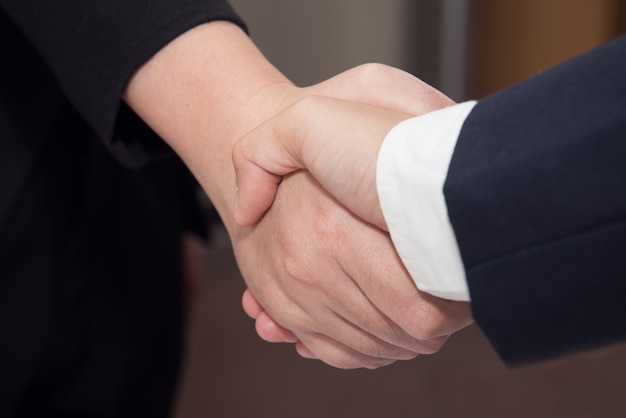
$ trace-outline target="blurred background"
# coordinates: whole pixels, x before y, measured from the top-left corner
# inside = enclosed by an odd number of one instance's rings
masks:
[[[513,369],[504,366],[475,325],[452,337],[439,353],[374,371],[338,371],[318,362],[298,358],[292,345],[266,344],[255,335],[254,324],[241,310],[240,299],[244,287],[225,234],[217,225],[209,245],[192,241],[193,276],[195,285],[185,360],[175,417],[326,417],[445,417],[568,417],[626,417],[626,343],[549,362]],[[356,65],[368,62],[379,62],[402,68],[424,79],[457,101],[480,98],[570,57],[586,51],[626,31],[626,2],[619,0],[231,0],[249,25],[252,38],[271,61],[299,86],[315,83]]]

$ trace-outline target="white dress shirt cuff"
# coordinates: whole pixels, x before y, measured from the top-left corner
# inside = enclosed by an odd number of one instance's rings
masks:
[[[409,273],[420,290],[445,299],[469,301],[470,297],[463,266],[455,235],[449,220],[443,189],[452,155],[464,122],[476,103],[472,101],[459,104],[402,122],[392,129],[383,141],[377,161],[377,188],[382,211],[395,247]]]

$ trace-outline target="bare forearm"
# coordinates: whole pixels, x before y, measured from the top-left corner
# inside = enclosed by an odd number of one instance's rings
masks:
[[[142,66],[131,79],[126,90],[125,100],[174,150],[191,170],[207,193],[225,221],[229,222],[235,187],[235,180],[231,159],[232,145],[238,138],[278,110],[297,90],[287,79],[266,60],[242,30],[235,25],[227,22],[212,22],[195,28],[182,35],[169,44]]]

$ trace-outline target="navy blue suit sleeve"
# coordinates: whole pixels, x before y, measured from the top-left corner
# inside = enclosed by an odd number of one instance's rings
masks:
[[[535,361],[612,343],[626,338],[626,37],[622,37],[599,48],[479,101],[464,124],[452,158],[444,189],[449,214],[466,270],[475,319],[502,358],[509,363]]]
[[[30,0],[0,0],[0,5],[30,41],[53,73],[66,96],[82,116],[92,127],[98,135],[122,161],[129,165],[139,165],[149,158],[166,150],[165,144],[127,108],[121,102],[121,96],[130,76],[138,67],[172,39],[194,26],[214,20],[230,20],[245,28],[243,23],[225,0],[119,0],[97,1],[72,0],[52,1]]]

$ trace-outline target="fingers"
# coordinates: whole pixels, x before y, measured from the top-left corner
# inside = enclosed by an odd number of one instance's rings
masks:
[[[249,315],[256,319],[255,327],[258,335],[265,341],[275,343],[296,343],[298,353],[305,358],[321,360],[338,367],[347,368],[365,367],[374,368],[399,360],[407,360],[415,358],[418,353],[392,346],[370,336],[367,338],[373,340],[377,348],[366,349],[362,346],[359,351],[347,345],[316,332],[311,336],[302,338],[318,353],[316,354],[310,349],[293,333],[280,325],[267,314],[250,291],[246,290],[243,297],[244,308]],[[365,352],[381,354],[382,358],[375,355],[367,355]],[[389,358],[390,354],[394,357]]]
[[[304,358],[316,360],[320,359],[308,349],[303,343],[298,341],[295,345],[297,353],[302,357]]]
[[[361,353],[355,352],[348,349],[342,350],[335,350],[335,353],[329,353],[328,359],[321,358],[308,349],[302,342],[297,342],[295,345],[297,353],[304,358],[314,360],[320,360],[333,367],[344,369],[353,369],[360,368],[375,369],[395,363],[398,360],[392,359],[381,359],[365,356]]]
[[[352,234],[354,230],[337,230],[334,234],[340,246],[332,247],[344,270],[345,281],[335,280],[332,285],[333,294],[338,298],[334,307],[336,314],[355,326],[394,346],[414,353],[429,354],[438,351],[450,334],[471,323],[471,317],[468,304],[461,304],[436,298],[419,291],[398,256],[388,234],[372,226],[361,225],[359,235],[360,239],[351,241],[349,237],[341,234]],[[346,345],[364,353],[363,347],[344,341]],[[396,358],[389,354],[385,354],[391,358]],[[350,242],[350,246],[346,246],[346,242]]]
[[[414,350],[431,349],[436,352],[440,346],[437,339],[443,339],[473,322],[469,303],[444,300],[422,292],[417,289],[413,280],[405,269],[390,240],[371,238],[359,242],[360,247],[355,250],[357,253],[370,254],[367,263],[346,263],[346,274],[353,278],[361,290],[380,311],[385,313],[393,325],[408,335],[410,344],[406,348]],[[388,235],[384,232],[373,230],[372,234]]]
[[[374,355],[368,355],[364,353],[321,334],[314,334],[303,339],[306,343],[298,339],[295,335],[276,323],[266,312],[262,312],[256,319],[256,330],[259,336],[267,342],[278,343],[295,343],[298,354],[304,358],[320,360],[332,366],[345,369],[362,368],[368,368],[372,369],[388,365],[400,360],[412,360],[420,354],[406,350],[385,351],[381,350],[380,354],[384,357],[378,357]],[[437,351],[445,341],[448,336],[425,342],[421,346],[421,353],[428,353]],[[389,357],[389,353],[393,353],[393,358]],[[313,348],[311,350],[306,344]],[[431,346],[430,350],[425,348]]]
[[[308,303],[304,301],[296,302],[291,300],[287,302],[283,301],[284,296],[278,297],[274,295],[273,304],[280,306],[280,310],[269,306],[270,310],[259,315],[256,320],[257,333],[265,340],[271,342],[294,342],[294,337],[305,344],[317,357],[328,363],[337,361],[333,356],[348,352],[357,352],[366,357],[392,359],[410,359],[419,353],[431,352],[429,344],[416,350],[408,350],[401,343],[403,338],[389,338],[391,342],[379,337],[386,334],[388,328],[393,328],[389,321],[360,295],[358,289],[347,295],[338,289],[337,300],[326,297],[322,294],[311,294],[312,302]],[[338,299],[350,307],[347,312],[361,312],[361,315],[345,317],[338,313]],[[342,352],[329,351],[324,348],[326,341],[333,341],[334,346],[343,348]],[[325,301],[320,305],[321,300]]]
[[[380,207],[376,187],[376,162],[381,143],[390,129],[410,115],[362,104],[326,97],[310,96],[301,99],[239,140],[233,149],[233,163],[236,171],[238,188],[234,220],[237,225],[250,225],[257,221],[271,205],[283,176],[297,170],[306,168],[323,187],[340,202],[362,219],[385,230],[386,226]]]
[[[428,354],[436,352],[444,343],[448,336],[443,336],[427,341],[420,341],[418,351],[405,350],[386,344],[381,341],[375,341],[374,345],[367,348],[363,345],[358,346],[358,350],[354,348],[354,342],[347,345],[320,333],[303,334],[299,337],[282,327],[267,314],[264,310],[256,318],[256,330],[259,336],[267,342],[278,343],[295,343],[297,352],[304,358],[320,360],[332,366],[345,369],[360,368],[368,368],[372,369],[384,366],[399,360],[412,360],[420,354]],[[355,337],[351,337],[353,342]]]
[[[321,360],[330,365],[341,368],[376,368],[390,364],[399,359],[380,358],[366,355],[338,342],[320,334],[305,338],[308,344],[315,350],[317,354],[310,349],[291,332],[282,327],[267,314],[247,289],[243,297],[247,300],[246,304],[250,305],[250,300],[254,300],[253,304],[261,310],[254,318],[256,318],[255,328],[259,337],[268,342],[275,343],[295,343],[296,350],[302,358]],[[404,361],[414,358],[419,354],[406,351],[401,357]]]
[[[267,314],[261,305],[248,289],[246,289],[242,297],[242,305],[244,310],[251,318],[255,319],[255,327],[258,335],[265,341],[275,343],[281,342],[288,343],[293,343],[297,342],[297,339],[293,333],[280,325]]]
[[[244,294],[244,299],[247,306],[246,311],[253,311],[262,310],[255,316],[256,320],[255,326],[257,333],[263,340],[273,343],[295,343],[297,352],[304,358],[321,360],[330,365],[340,368],[348,369],[365,367],[372,369],[388,365],[398,360],[409,360],[415,358],[419,353],[399,349],[380,342],[380,352],[383,357],[378,357],[374,355],[368,355],[364,353],[321,334],[315,333],[304,336],[301,340],[293,333],[282,327],[267,314],[248,290]],[[393,353],[393,358],[388,358],[383,355]]]
[[[359,220],[328,195],[308,174],[303,172],[289,177],[282,183],[278,198],[270,211],[255,226],[237,230],[233,236],[234,246],[242,274],[258,302],[252,303],[251,295],[246,294],[243,299],[244,307],[250,315],[257,318],[257,332],[268,341],[298,341],[309,351],[299,350],[304,355],[320,358],[324,362],[340,367],[378,367],[391,361],[414,358],[417,353],[431,353],[438,350],[448,336],[444,335],[429,338],[425,332],[420,335],[425,341],[419,340],[396,324],[397,318],[393,318],[377,305],[376,298],[363,291],[388,291],[387,304],[391,299],[395,290],[397,299],[409,312],[412,319],[417,318],[409,311],[413,308],[402,296],[402,291],[418,296],[410,279],[401,267],[392,268],[398,261],[386,234]],[[380,289],[367,282],[380,283]],[[265,308],[266,315],[262,314],[259,304]]]
[[[298,341],[298,339],[295,334],[280,325],[269,316],[266,312],[262,312],[256,319],[255,328],[258,335],[267,342],[276,343],[294,343]]]
[[[308,338],[304,338],[296,344],[296,350],[302,357],[313,359],[318,359],[334,367],[344,369],[350,369],[361,368],[374,369],[389,365],[397,361],[399,359],[370,356],[360,352],[329,338],[322,335],[315,335]],[[416,357],[418,355],[413,353],[409,356],[403,357],[402,360],[408,360]]]
[[[419,353],[403,350],[397,347],[393,347],[380,341],[375,342],[377,346],[376,350],[360,347],[360,351],[320,333],[304,333],[298,336],[288,331],[276,323],[266,312],[262,312],[256,319],[256,330],[259,336],[266,341],[275,343],[279,342],[296,343],[296,350],[304,358],[320,360],[332,366],[345,369],[362,368],[368,368],[372,369],[384,366],[399,360],[409,360],[415,358]],[[367,339],[372,338],[368,335]]]
[[[254,319],[256,319],[264,310],[263,308],[257,300],[247,288],[243,293],[242,300],[242,306],[247,315]]]

